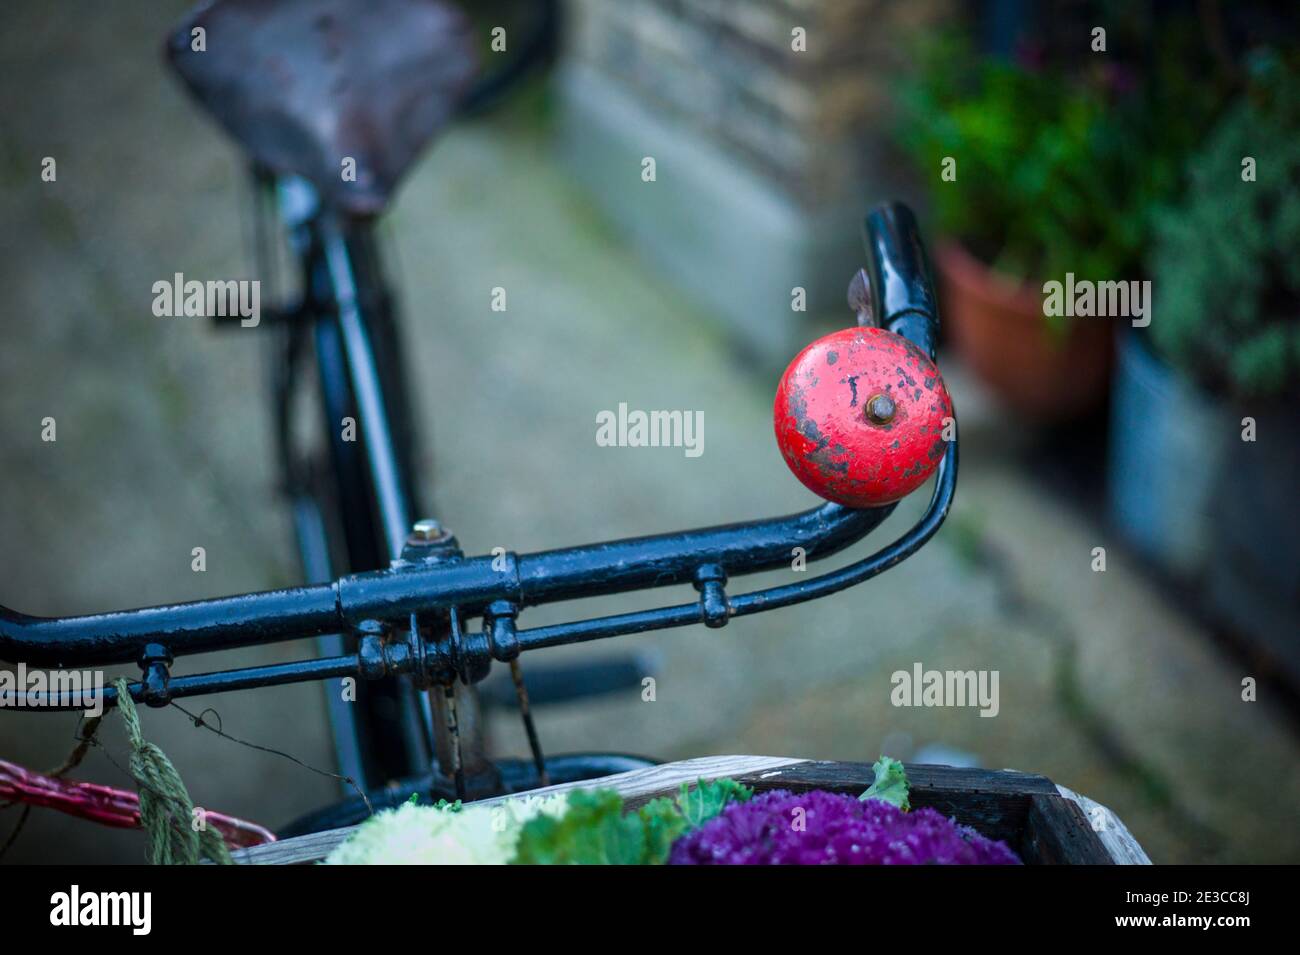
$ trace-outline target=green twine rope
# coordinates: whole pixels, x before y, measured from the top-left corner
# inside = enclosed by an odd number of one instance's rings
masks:
[[[132,751],[128,766],[139,790],[139,810],[142,826],[147,833],[149,862],[156,865],[198,864],[205,858],[219,864],[232,864],[233,860],[221,835],[214,827],[204,825],[197,832],[193,826],[194,805],[175,767],[159,747],[143,738],[138,713],[124,677],[114,682],[117,692],[117,707],[124,719]]]

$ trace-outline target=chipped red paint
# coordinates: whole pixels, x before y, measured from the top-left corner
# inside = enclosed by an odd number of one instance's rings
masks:
[[[823,498],[852,507],[880,506],[901,499],[925,482],[946,451],[944,424],[953,414],[952,404],[937,368],[921,350],[902,337],[876,327],[858,327],[835,332],[810,344],[793,360],[781,378],[773,407],[776,439],[786,463],[803,484]],[[877,422],[868,412],[869,403],[879,395],[891,400],[877,404],[877,418],[883,411],[889,420]]]

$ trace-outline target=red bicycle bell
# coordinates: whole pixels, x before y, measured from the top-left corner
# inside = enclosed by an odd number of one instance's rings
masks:
[[[812,343],[796,356],[780,379],[774,406],[775,435],[783,457],[795,476],[818,496],[851,507],[874,507],[898,501],[924,483],[946,452],[945,425],[953,416],[952,402],[936,366],[921,349],[903,337],[873,326],[839,330]]]

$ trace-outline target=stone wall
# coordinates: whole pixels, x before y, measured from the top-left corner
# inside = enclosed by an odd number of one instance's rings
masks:
[[[903,59],[908,35],[942,19],[951,4],[945,0],[589,0],[572,0],[570,7],[570,50],[572,57],[625,86],[653,110],[682,124],[683,135],[699,134],[756,168],[805,204],[818,205],[841,197],[871,172],[863,166],[889,118],[889,77]]]
[[[565,114],[560,126],[572,163],[607,212],[673,281],[710,304],[760,357],[779,365],[806,334],[790,306],[792,286],[805,288],[810,312],[842,310],[846,279],[860,262],[858,224],[868,205],[897,194],[902,178],[884,146],[889,130],[890,78],[902,64],[908,37],[946,17],[954,3],[944,0],[569,0],[567,25],[568,51],[560,82]],[[658,181],[643,191],[636,174],[645,155],[656,158]]]

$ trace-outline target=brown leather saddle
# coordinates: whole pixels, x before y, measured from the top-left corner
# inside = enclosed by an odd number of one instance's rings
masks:
[[[277,172],[298,174],[315,184],[325,203],[350,214],[371,215],[382,210],[400,178],[434,134],[447,123],[477,72],[477,57],[469,24],[460,11],[438,0],[216,0],[197,9],[167,38],[167,57],[196,98],[257,161]]]

